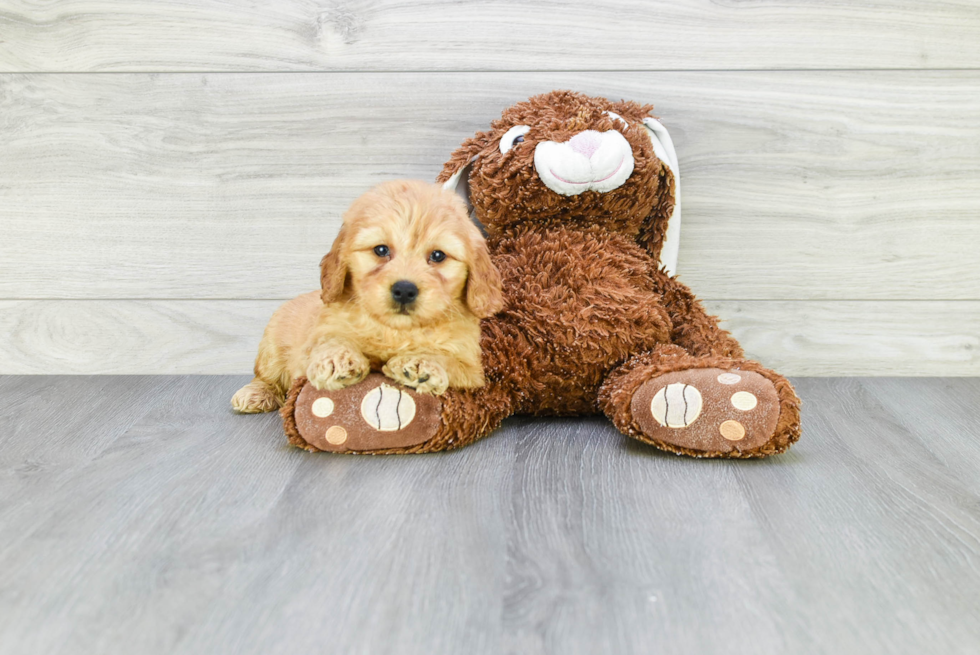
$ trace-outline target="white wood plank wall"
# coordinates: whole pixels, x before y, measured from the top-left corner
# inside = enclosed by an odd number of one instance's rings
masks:
[[[733,330],[752,355],[790,375],[980,375],[980,2],[771,2],[646,1],[425,3],[286,0],[271,2],[65,0],[57,3],[0,0],[0,373],[247,373],[265,321],[278,302],[317,285],[317,262],[332,241],[342,209],[370,184],[394,177],[433,178],[454,147],[517,100],[557,87],[653,103],[677,143],[685,185],[681,276]]]

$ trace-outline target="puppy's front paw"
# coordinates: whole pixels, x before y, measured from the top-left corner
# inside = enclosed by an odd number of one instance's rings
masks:
[[[362,381],[370,371],[369,361],[362,354],[343,346],[320,348],[313,353],[306,375],[310,383],[318,390],[338,390]]]
[[[435,362],[421,357],[409,356],[391,358],[383,368],[384,374],[402,384],[415,389],[419,392],[440,395],[447,390],[449,381],[447,372],[441,365]]]

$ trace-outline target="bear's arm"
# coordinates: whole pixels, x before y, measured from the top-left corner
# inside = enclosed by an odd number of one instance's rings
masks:
[[[738,341],[727,331],[719,327],[717,318],[706,313],[701,303],[689,288],[675,278],[670,278],[659,270],[656,276],[660,293],[673,325],[671,335],[672,343],[682,347],[692,355],[700,357],[707,356],[721,356],[736,359],[743,359],[744,353]]]

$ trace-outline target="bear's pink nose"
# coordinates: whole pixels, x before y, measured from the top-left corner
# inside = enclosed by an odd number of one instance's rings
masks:
[[[598,150],[601,144],[601,140],[600,133],[594,130],[586,130],[575,135],[568,142],[572,150],[591,159],[592,155]]]

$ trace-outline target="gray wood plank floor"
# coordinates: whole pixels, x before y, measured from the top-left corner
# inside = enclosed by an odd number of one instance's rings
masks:
[[[713,653],[980,653],[980,410],[980,379],[797,379],[807,416],[803,440],[785,456],[758,462],[699,461],[667,455],[626,439],[601,419],[564,420],[512,419],[494,437],[457,452],[423,456],[359,457],[312,455],[286,446],[277,415],[241,417],[231,414],[227,401],[246,377],[0,377],[0,653]]]

